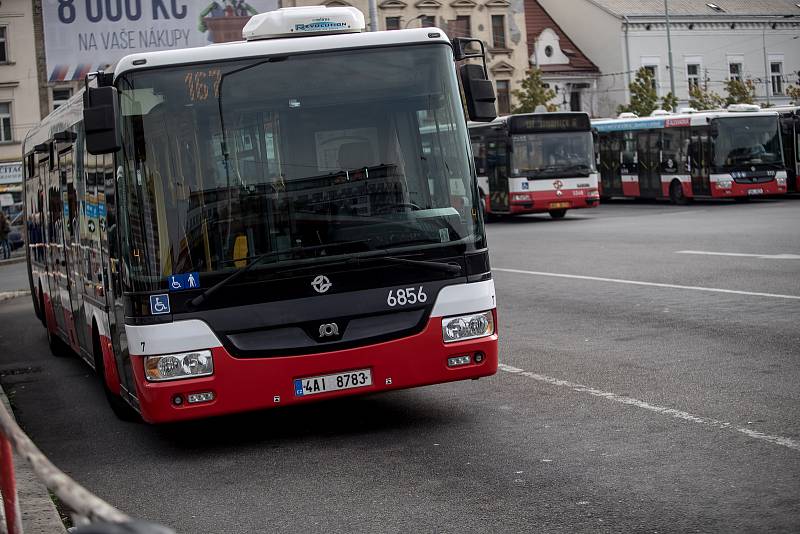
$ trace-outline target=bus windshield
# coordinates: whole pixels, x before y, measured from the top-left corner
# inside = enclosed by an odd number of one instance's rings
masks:
[[[757,117],[717,118],[718,134],[714,140],[714,165],[719,168],[747,165],[768,164],[774,165],[783,163],[781,144],[777,117],[762,116]]]
[[[527,176],[531,178],[551,178],[555,176],[588,176],[595,171],[593,152],[593,141],[591,132],[579,132],[557,132],[537,133],[513,135],[513,174],[517,176]]]
[[[120,190],[121,230],[130,275],[144,287],[174,273],[227,271],[245,265],[251,258],[270,256],[263,264],[297,261],[313,263],[356,252],[403,249],[416,246],[426,250],[446,249],[459,254],[485,245],[468,153],[468,139],[450,48],[440,44],[307,54],[134,72],[123,75],[120,84],[125,163]]]

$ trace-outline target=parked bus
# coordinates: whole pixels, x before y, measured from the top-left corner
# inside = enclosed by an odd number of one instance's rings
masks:
[[[477,172],[480,193],[486,213],[504,215],[548,212],[554,219],[563,218],[568,209],[591,208],[599,205],[598,184],[590,119],[587,113],[570,112],[566,113],[541,113],[523,114],[501,117],[488,124],[470,124],[470,135]]]
[[[787,106],[770,109],[778,112],[780,116],[781,130],[783,145],[784,159],[787,175],[787,192],[792,193],[796,193],[800,192],[800,106]]]
[[[720,111],[635,118],[601,119],[592,122],[598,134],[599,160],[601,183],[600,190],[603,197],[667,198],[678,205],[694,198],[732,198],[745,199],[757,196],[785,194],[787,180],[784,166],[778,115],[775,111],[762,111],[756,106],[742,105]]]
[[[28,259],[34,304],[55,353],[76,352],[99,373],[115,414],[157,422],[190,419],[356,394],[483,377],[495,374],[498,363],[495,293],[454,61],[469,57],[472,40],[449,40],[439,28],[367,33],[358,9],[314,7],[284,9],[254,16],[243,30],[246,41],[191,49],[133,54],[121,60],[113,74],[96,73],[93,83],[46,118],[25,140],[25,205],[29,236]],[[472,120],[494,120],[494,96],[483,66],[468,62],[459,68]],[[423,157],[422,131],[430,143]]]

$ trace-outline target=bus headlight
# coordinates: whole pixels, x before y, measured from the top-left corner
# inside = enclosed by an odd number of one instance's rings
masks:
[[[442,326],[443,342],[448,343],[488,336],[494,334],[494,326],[493,315],[491,311],[488,311],[476,314],[472,314],[446,318],[442,319]]]
[[[787,180],[785,176],[779,175],[780,176],[776,176],[776,182],[779,187],[784,187],[786,186]]]
[[[150,356],[145,357],[144,365],[145,371],[145,376],[148,381],[164,381],[213,375],[213,358],[210,350],[201,350],[177,354]]]
[[[732,188],[732,180],[728,179],[724,180],[721,180],[717,182],[719,188],[728,189]]]

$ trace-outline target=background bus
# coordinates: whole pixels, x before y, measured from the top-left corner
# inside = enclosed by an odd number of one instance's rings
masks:
[[[554,218],[563,218],[568,209],[596,207],[599,203],[598,184],[590,120],[587,113],[568,112],[513,115],[499,118],[488,124],[470,124],[470,135],[480,191],[486,213],[503,215],[547,212]]]
[[[730,110],[637,118],[603,119],[592,121],[598,137],[602,197],[668,198],[675,203],[683,203],[692,198],[749,198],[755,196],[784,194],[786,190],[786,175],[777,113],[773,111],[760,111],[754,106],[731,106]],[[749,111],[730,111],[734,109],[745,109]]]
[[[364,18],[356,8],[313,7],[274,11],[253,17],[244,30],[248,41],[201,48],[136,54],[120,60],[114,75],[97,75],[97,86],[81,92],[46,118],[25,140],[25,207],[29,233],[28,261],[34,304],[55,354],[72,350],[97,370],[116,414],[156,422],[197,418],[347,395],[483,377],[496,373],[498,362],[495,295],[454,61],[463,57],[463,47],[436,28],[362,33]],[[469,64],[460,78],[473,89],[489,85],[483,68]],[[493,108],[471,102],[472,118],[494,119]],[[493,102],[492,92],[482,91],[481,102]],[[319,34],[307,38],[296,27]]]
[[[780,117],[782,141],[783,141],[784,162],[787,174],[787,192],[792,193],[800,192],[800,106],[789,106],[785,107],[770,108],[779,113]]]

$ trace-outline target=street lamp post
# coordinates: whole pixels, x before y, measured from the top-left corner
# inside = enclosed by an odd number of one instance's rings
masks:
[[[424,14],[420,14],[406,22],[405,26],[404,24],[404,29],[407,29],[411,23],[417,20],[423,19],[426,15]]]
[[[675,81],[673,63],[673,57],[671,43],[671,37],[670,22],[668,4],[668,0],[664,0],[664,6],[666,23],[666,27],[668,50],[668,58],[670,81],[670,85],[671,93],[674,99],[676,96]]]

